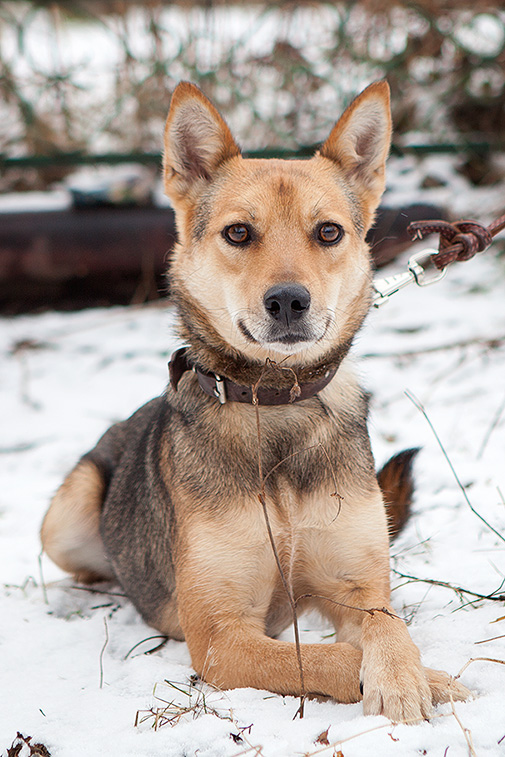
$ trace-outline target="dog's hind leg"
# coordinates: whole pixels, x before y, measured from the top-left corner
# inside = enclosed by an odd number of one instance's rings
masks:
[[[90,583],[101,580],[109,580],[115,577],[106,556],[99,529],[100,516],[106,485],[104,475],[92,460],[85,457],[76,466],[66,478],[56,493],[42,524],[41,535],[44,550],[57,565],[74,576],[79,582]]]

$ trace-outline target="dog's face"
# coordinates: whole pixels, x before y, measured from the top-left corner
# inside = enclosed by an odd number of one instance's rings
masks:
[[[391,132],[388,87],[382,81],[366,89],[346,111],[315,158],[301,161],[243,159],[226,124],[204,95],[194,86],[183,82],[174,93],[165,131],[165,188],[175,207],[179,237],[172,268],[174,287],[202,313],[225,342],[253,360],[275,359],[311,360],[351,338],[363,320],[370,303],[371,268],[368,248],[364,240],[384,188],[384,173]]]

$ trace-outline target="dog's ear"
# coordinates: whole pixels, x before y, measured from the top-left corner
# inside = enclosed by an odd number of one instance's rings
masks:
[[[364,205],[365,221],[367,228],[371,223],[385,186],[385,164],[389,150],[392,131],[390,109],[389,87],[386,81],[380,81],[370,85],[351,103],[333,129],[320,151],[320,155],[330,159],[338,165]]]
[[[173,94],[165,129],[164,154],[164,171],[165,189],[168,195],[184,196],[198,180],[209,181],[219,165],[231,157],[240,155],[240,151],[232,136],[228,127],[216,109],[196,86],[187,82],[182,82],[176,88]]]

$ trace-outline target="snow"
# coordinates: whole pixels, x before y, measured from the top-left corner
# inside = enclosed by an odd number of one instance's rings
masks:
[[[109,425],[164,389],[167,378],[166,361],[177,344],[172,332],[173,314],[164,305],[18,317],[0,320],[0,398],[2,425],[0,435],[0,552],[1,556],[0,627],[2,702],[0,709],[0,753],[4,756],[18,732],[46,745],[53,757],[100,755],[229,757],[244,754],[284,757],[307,754],[396,757],[470,754],[463,727],[480,757],[505,754],[505,665],[482,660],[470,663],[460,678],[475,694],[474,700],[454,705],[459,722],[448,705],[440,706],[431,722],[395,726],[382,717],[364,717],[361,704],[308,701],[304,720],[294,719],[298,700],[249,689],[221,692],[189,681],[192,671],[186,644],[174,641],[147,655],[160,641],[115,586],[99,585],[100,594],[78,588],[45,557],[40,560],[39,527],[49,499],[65,473]],[[462,482],[472,507],[499,532],[505,535],[505,262],[488,252],[469,262],[452,266],[445,280],[427,289],[412,287],[396,294],[386,306],[372,312],[354,347],[363,381],[373,394],[370,428],[378,465],[403,447],[422,446],[416,468],[415,515],[392,549],[392,571],[424,579],[446,582],[487,595],[500,589],[505,575],[505,543],[471,511],[427,422],[406,391],[422,404]],[[505,612],[503,602],[477,600],[444,587],[405,579],[392,572],[394,608],[409,621],[411,634],[422,651],[424,664],[457,674],[473,657],[505,660]],[[330,630],[314,615],[301,618],[302,641],[322,641]],[[156,729],[150,708],[164,708],[175,700],[165,715],[175,720]],[[315,741],[328,728],[329,747]]]
[[[13,192],[0,195],[0,213],[25,212],[33,212],[67,210],[71,205],[71,197],[65,189],[61,188],[47,192]]]

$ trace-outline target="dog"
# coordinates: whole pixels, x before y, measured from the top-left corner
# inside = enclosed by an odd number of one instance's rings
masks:
[[[357,382],[348,350],[371,305],[371,258],[365,239],[383,192],[391,132],[388,85],[384,81],[371,84],[348,107],[318,152],[310,160],[244,159],[224,119],[196,86],[183,82],[175,89],[165,129],[164,184],[176,214],[178,238],[170,266],[171,293],[178,315],[178,333],[186,345],[171,360],[171,382],[165,393],[107,431],[92,451],[84,455],[56,492],[41,528],[43,548],[53,561],[81,581],[116,580],[148,624],[169,637],[187,642],[194,668],[204,680],[221,688],[254,687],[288,695],[320,695],[344,703],[363,701],[364,712],[407,722],[430,717],[434,703],[467,698],[468,690],[444,672],[425,668],[405,625],[390,605],[388,513],[398,531],[407,514],[411,452],[393,460],[380,474],[389,501],[385,503],[377,478],[367,430],[367,397]],[[295,644],[275,638],[292,622],[294,603],[299,611],[312,606],[335,625],[337,642],[329,644],[300,644],[300,665]]]

